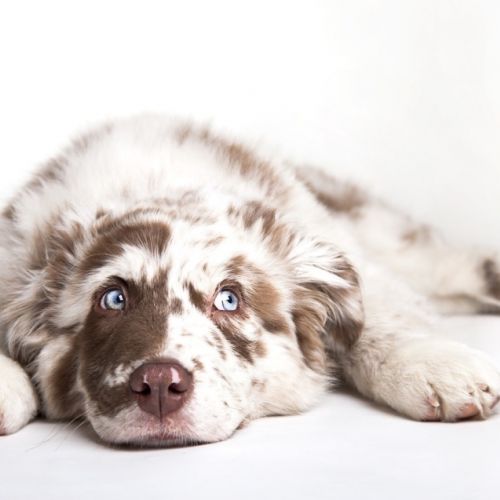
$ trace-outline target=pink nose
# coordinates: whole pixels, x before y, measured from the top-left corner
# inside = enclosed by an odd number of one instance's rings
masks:
[[[177,362],[159,362],[145,363],[138,368],[131,374],[129,383],[131,390],[135,397],[141,410],[156,416],[160,419],[182,407],[186,400],[192,386],[192,375]]]

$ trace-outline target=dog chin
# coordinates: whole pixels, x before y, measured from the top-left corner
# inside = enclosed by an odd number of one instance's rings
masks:
[[[223,433],[219,432],[212,435],[198,432],[188,419],[180,415],[176,417],[168,416],[160,420],[136,411],[122,410],[116,417],[89,417],[90,422],[94,430],[102,440],[109,444],[136,447],[174,447],[198,445],[211,443],[224,440],[231,436],[236,429]]]
[[[154,433],[147,433],[135,436],[124,437],[117,441],[111,441],[102,436],[101,437],[106,443],[113,445],[135,448],[143,448],[147,447],[156,448],[171,448],[192,446],[210,443],[188,436],[181,436],[177,434],[171,434],[167,431]]]

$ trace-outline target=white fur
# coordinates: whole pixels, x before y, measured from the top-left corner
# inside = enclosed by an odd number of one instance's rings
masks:
[[[38,406],[37,397],[33,387],[27,375],[21,367],[12,360],[0,354],[0,374],[1,378],[0,389],[0,435],[14,433],[23,427],[36,416]]]

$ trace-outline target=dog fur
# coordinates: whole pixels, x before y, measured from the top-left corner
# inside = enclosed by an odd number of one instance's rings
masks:
[[[439,312],[500,313],[500,256],[449,247],[430,227],[419,225],[353,185],[338,180],[316,169],[296,167],[198,127],[157,116],[148,115],[106,124],[79,138],[40,170],[3,211],[0,221],[0,332],[4,355],[0,354],[0,435],[18,431],[39,413],[51,419],[86,418],[104,441],[145,445],[173,445],[223,440],[246,422],[265,415],[299,413],[313,406],[330,385],[345,382],[366,396],[414,419],[454,421],[473,416],[488,417],[500,396],[500,374],[485,355],[466,346],[431,336]],[[130,393],[129,378],[145,362],[173,359],[193,376],[193,389],[183,407],[161,419],[143,411]],[[127,309],[110,314],[100,308],[100,298],[109,287],[119,287],[127,297]],[[228,287],[241,299],[235,312],[214,309],[215,295]]]

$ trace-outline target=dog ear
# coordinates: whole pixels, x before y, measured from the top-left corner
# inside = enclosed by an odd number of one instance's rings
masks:
[[[288,275],[292,281],[292,316],[299,345],[309,366],[319,371],[324,371],[327,366],[328,356],[349,349],[356,341],[360,335],[364,324],[364,315],[358,276],[352,264],[332,245],[300,233],[297,228],[282,220],[276,210],[256,202],[248,202],[239,207],[231,207],[229,214],[231,219],[241,224],[245,230],[257,235],[259,241],[268,246],[271,252],[277,255],[286,262]]]
[[[350,349],[360,336],[364,322],[364,313],[358,276],[353,266],[344,255],[329,244],[308,239],[302,239],[293,248],[289,257],[293,268],[295,284],[293,295],[294,304],[292,313],[298,341],[307,363],[313,368],[325,369],[328,356]]]

